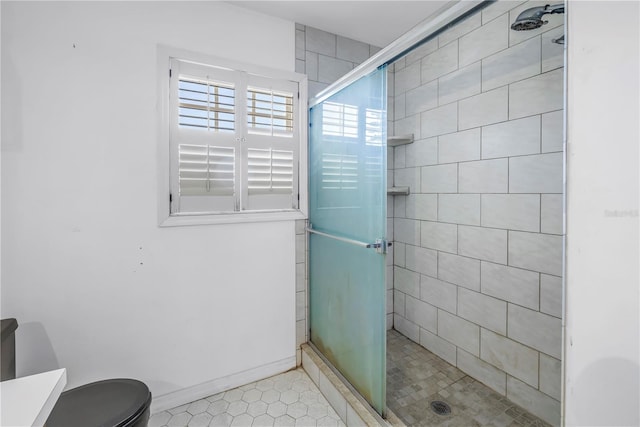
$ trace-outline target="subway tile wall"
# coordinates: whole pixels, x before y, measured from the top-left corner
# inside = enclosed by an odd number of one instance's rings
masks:
[[[539,1],[498,1],[392,64],[389,75],[389,134],[414,134],[415,143],[389,149],[389,185],[410,186],[411,195],[389,197],[390,236],[394,237],[393,276],[389,285],[393,290],[393,328],[552,424],[560,423],[562,279],[563,105],[563,46],[551,42],[563,34],[563,15],[545,15],[549,22],[538,30],[515,32],[508,28],[522,10],[546,4]]]

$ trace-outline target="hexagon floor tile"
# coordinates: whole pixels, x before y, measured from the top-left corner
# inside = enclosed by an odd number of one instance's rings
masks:
[[[154,414],[149,421],[149,427],[190,427],[199,426],[203,427],[242,426],[270,427],[283,426],[322,427],[327,426],[346,427],[337,414],[305,372],[299,368],[282,374],[221,393],[184,405]]]

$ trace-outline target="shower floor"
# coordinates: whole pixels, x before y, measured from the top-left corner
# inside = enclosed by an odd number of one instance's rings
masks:
[[[394,330],[387,332],[387,407],[408,426],[458,426],[462,427],[483,426],[535,426],[546,427],[550,425],[521,408],[453,366]],[[447,415],[439,415],[432,411],[430,404],[433,401],[443,401],[451,407],[451,413]]]

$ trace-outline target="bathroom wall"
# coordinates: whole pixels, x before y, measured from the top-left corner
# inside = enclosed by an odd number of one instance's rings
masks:
[[[137,377],[150,385],[156,407],[166,395],[165,404],[194,400],[200,394],[248,382],[295,366],[296,221],[159,228],[157,214],[158,142],[157,44],[161,44],[288,71],[295,70],[294,24],[221,2],[2,2],[2,317],[17,317],[18,376],[60,367],[67,368],[69,388],[104,377]]]
[[[640,4],[636,2],[570,2],[567,27],[568,46],[567,65],[568,90],[567,111],[567,208],[565,366],[564,418],[567,426],[601,425],[618,426],[640,426],[640,269],[639,222],[640,170],[638,118],[640,114]]]
[[[410,196],[394,196],[394,328],[553,425],[560,423],[563,223],[562,219],[563,167],[563,46],[550,41],[563,35],[563,14],[545,17],[550,23],[535,31],[515,32],[508,28],[522,10],[544,2],[497,2],[437,37],[394,64],[394,134],[414,134],[415,143],[394,148],[393,185],[411,187]]]

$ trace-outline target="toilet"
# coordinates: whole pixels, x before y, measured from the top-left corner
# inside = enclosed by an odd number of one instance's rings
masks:
[[[51,427],[146,427],[149,419],[150,405],[152,397],[148,387],[142,382],[132,379],[107,379],[80,386],[64,392],[60,396],[53,409],[45,425]]]
[[[66,391],[61,394],[45,424],[48,427],[146,427],[149,419],[152,396],[148,388],[143,382],[133,379],[109,379],[90,383]],[[16,319],[2,319],[2,380],[15,379],[15,356],[14,333],[18,326]]]

